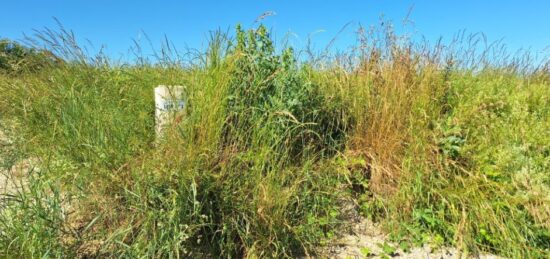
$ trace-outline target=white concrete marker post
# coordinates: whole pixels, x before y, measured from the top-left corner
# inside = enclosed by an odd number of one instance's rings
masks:
[[[164,130],[179,114],[180,116],[186,104],[184,96],[184,90],[183,86],[168,86],[160,85],[154,89],[155,103],[156,137],[158,141],[162,136]]]

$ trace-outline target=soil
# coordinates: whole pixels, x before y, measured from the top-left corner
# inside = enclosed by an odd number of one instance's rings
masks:
[[[321,248],[320,257],[325,258],[345,259],[350,258],[439,258],[449,259],[454,258],[468,258],[499,259],[503,257],[487,254],[482,254],[478,256],[469,256],[462,253],[457,248],[445,247],[433,249],[428,245],[413,248],[406,252],[399,248],[397,244],[390,242],[388,236],[381,230],[380,226],[367,219],[364,218],[352,224],[350,232],[338,238],[325,247]],[[393,254],[389,255],[384,252],[381,245],[386,244],[397,249]]]
[[[25,172],[27,172],[31,169],[32,165],[32,159],[25,159],[21,161],[17,162],[10,168],[6,168],[4,161],[5,157],[3,157],[7,148],[11,145],[11,141],[2,130],[0,127],[0,198],[1,198],[7,195],[15,193],[18,190],[25,184],[24,178]]]

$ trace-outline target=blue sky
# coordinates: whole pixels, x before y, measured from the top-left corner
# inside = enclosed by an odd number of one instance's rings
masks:
[[[351,26],[339,36],[334,48],[342,49],[353,43],[356,24],[375,25],[382,13],[386,19],[393,21],[399,31],[403,19],[412,7],[410,18],[414,23],[414,27],[408,27],[408,31],[424,36],[431,41],[441,36],[445,39],[449,39],[461,29],[471,33],[482,32],[486,34],[489,41],[503,39],[510,49],[529,48],[536,52],[540,52],[550,45],[550,1],[488,1],[445,1],[407,0],[403,1],[347,0],[334,1],[324,0],[313,1],[309,0],[270,0],[214,1],[210,0],[194,1],[114,1],[100,0],[92,1],[26,0],[10,1],[0,3],[0,37],[7,37],[13,39],[23,39],[23,33],[32,35],[32,29],[39,29],[45,27],[56,28],[53,17],[58,18],[65,27],[74,31],[79,38],[88,40],[97,48],[102,45],[107,46],[107,53],[115,58],[126,54],[134,39],[139,39],[145,32],[155,45],[159,45],[165,35],[179,48],[189,47],[200,48],[205,44],[208,32],[220,28],[225,30],[240,22],[245,27],[252,26],[255,19],[265,11],[274,11],[276,15],[266,18],[263,22],[275,32],[275,37],[280,40],[286,35],[292,34],[291,41],[298,48],[304,44],[310,34],[316,46],[321,47],[333,38],[344,25],[351,22]]]

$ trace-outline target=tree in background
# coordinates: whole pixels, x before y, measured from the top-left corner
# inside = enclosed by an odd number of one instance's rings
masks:
[[[33,72],[40,70],[46,66],[61,62],[63,61],[48,51],[27,47],[15,41],[7,39],[0,39],[0,72],[13,73],[18,73],[26,71]]]

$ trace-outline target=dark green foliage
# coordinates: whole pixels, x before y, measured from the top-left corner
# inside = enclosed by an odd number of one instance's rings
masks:
[[[0,39],[0,72],[8,73],[35,72],[47,66],[53,65],[62,61],[51,54],[49,52],[26,47],[17,42],[6,39]]]
[[[232,69],[227,104],[227,117],[224,133],[224,145],[239,149],[245,149],[254,145],[253,141],[257,140],[273,149],[274,155],[289,162],[307,154],[303,152],[312,152],[327,151],[333,153],[336,149],[340,149],[344,140],[344,127],[341,120],[321,93],[318,86],[313,85],[298,66],[291,48],[284,50],[281,55],[275,54],[274,46],[265,27],[261,26],[256,30],[245,32],[238,26],[236,47],[233,51],[235,65]],[[264,136],[256,136],[259,131]],[[254,139],[259,137],[264,139]]]

